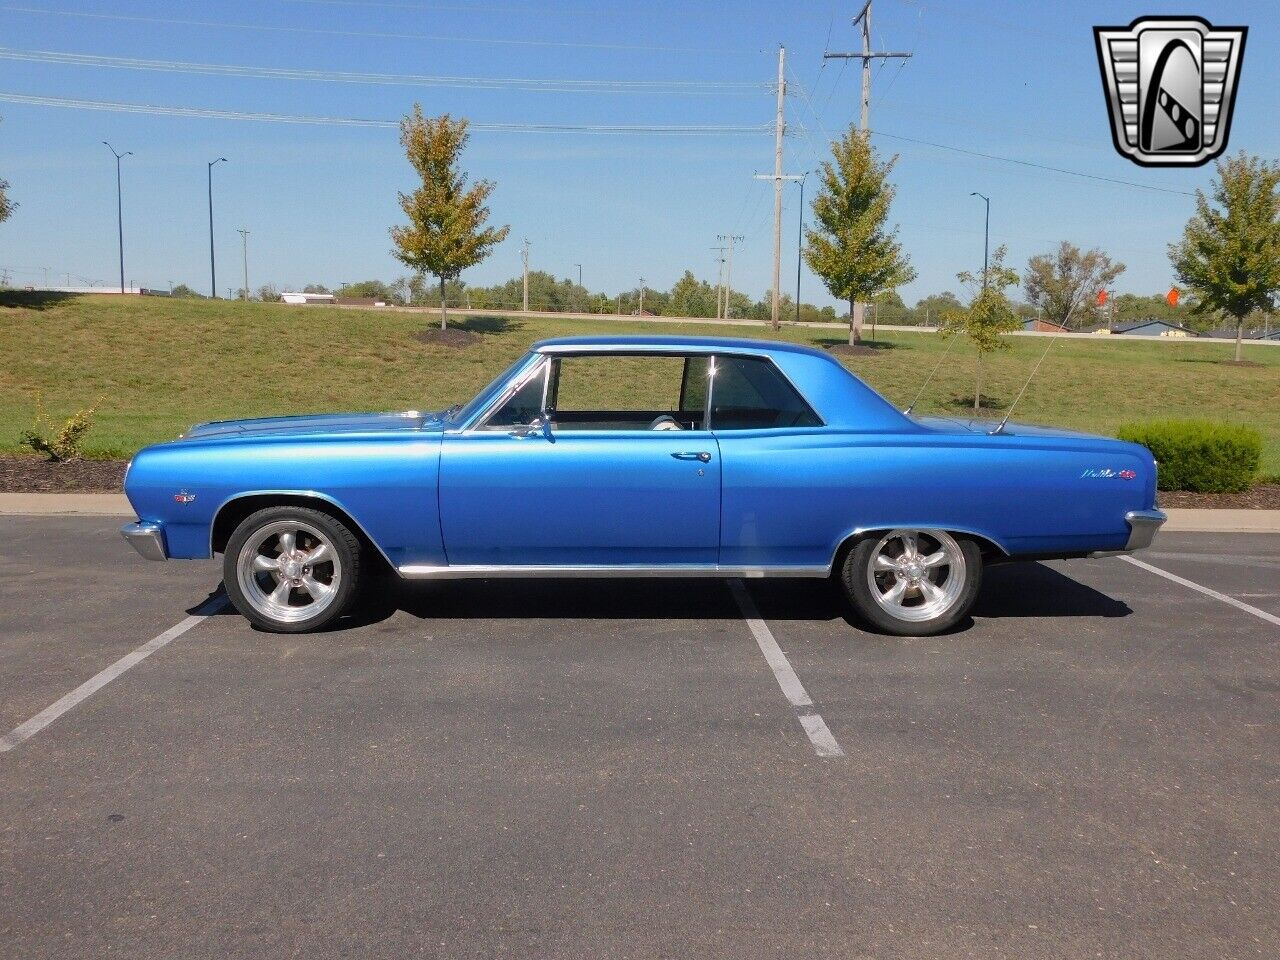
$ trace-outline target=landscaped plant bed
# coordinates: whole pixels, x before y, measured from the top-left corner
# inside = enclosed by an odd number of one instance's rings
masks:
[[[0,492],[82,492],[117,493],[121,491],[127,462],[110,460],[87,460],[79,459],[66,462],[52,462],[40,457],[0,453]]]
[[[1280,483],[1262,483],[1240,493],[1202,493],[1186,491],[1159,491],[1157,500],[1161,508],[1269,509],[1280,510]]]

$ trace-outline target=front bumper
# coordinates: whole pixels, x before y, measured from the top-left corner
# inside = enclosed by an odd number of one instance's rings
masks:
[[[139,521],[124,525],[121,529],[121,534],[126,540],[143,558],[151,560],[168,560],[167,548],[162,527],[158,524],[146,521]]]

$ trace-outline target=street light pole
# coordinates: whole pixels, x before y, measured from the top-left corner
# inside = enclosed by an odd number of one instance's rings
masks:
[[[983,290],[985,291],[987,287],[987,278],[989,266],[988,260],[989,242],[989,226],[990,200],[987,196],[977,192],[971,192],[970,196],[977,196],[984,200],[985,206],[984,251]]]
[[[107,141],[102,141],[109,149],[115,157],[117,169],[118,242],[119,252],[120,286],[121,295],[125,292],[123,245],[121,161],[122,157],[132,155],[132,150],[119,153]]]
[[[798,324],[800,320],[801,267],[802,260],[803,238],[804,204],[804,190],[807,177],[812,171],[806,171],[800,178],[800,194],[797,260],[795,317]]]
[[[221,157],[208,163],[208,194],[209,216],[210,259],[211,271],[211,299],[217,299],[216,275],[214,243],[214,234],[212,188],[212,169],[217,163],[227,162],[225,157]]]

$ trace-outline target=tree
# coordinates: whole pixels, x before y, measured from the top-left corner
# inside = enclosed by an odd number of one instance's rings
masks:
[[[1190,304],[1183,300],[1177,307],[1169,305],[1166,294],[1156,294],[1148,296],[1127,293],[1116,296],[1112,302],[1112,315],[1117,322],[1126,323],[1135,323],[1154,318],[1194,327],[1195,323],[1190,317]]]
[[[1016,285],[1019,281],[1018,273],[1005,265],[1006,247],[1002,245],[994,251],[988,269],[983,273],[960,272],[957,277],[962,283],[978,289],[968,308],[950,308],[942,314],[941,332],[953,335],[965,334],[976,347],[974,410],[980,410],[984,355],[988,353],[1010,348],[1001,335],[1020,328],[1022,322],[1014,310],[1005,292],[1008,287]]]
[[[466,119],[454,121],[448,113],[435,118],[425,118],[419,104],[414,105],[413,113],[401,120],[401,142],[409,161],[423,182],[412,194],[399,194],[400,204],[410,224],[391,228],[391,235],[395,245],[394,255],[409,267],[438,277],[441,293],[441,330],[447,326],[444,298],[446,280],[457,278],[462,271],[483,261],[507,235],[510,227],[483,227],[490,213],[485,203],[496,184],[484,179],[467,188],[467,175],[459,169],[460,156],[469,139]]]
[[[850,303],[850,344],[861,344],[864,303],[915,278],[916,274],[897,240],[897,228],[885,228],[895,189],[887,180],[898,158],[879,163],[867,136],[850,127],[844,137],[832,143],[832,159],[821,165],[819,191],[811,206],[817,227],[805,229],[805,260],[834,296]]]
[[[1198,301],[1191,310],[1197,315],[1226,315],[1234,320],[1236,328],[1235,360],[1240,361],[1244,319],[1253,311],[1272,311],[1280,284],[1280,164],[1242,153],[1217,163],[1218,178],[1212,189],[1212,200],[1197,189],[1196,212],[1185,226],[1182,241],[1169,246],[1169,256],[1179,280],[1192,290]]]
[[[1044,318],[1065,327],[1081,326],[1094,317],[1093,299],[1100,290],[1106,289],[1126,268],[1124,264],[1114,262],[1097,248],[1084,251],[1064,240],[1055,252],[1030,257],[1023,282],[1029,302],[1043,310]]]
[[[0,224],[8,219],[17,205],[8,196],[7,191],[9,187],[9,183],[0,177]]]
[[[698,281],[690,270],[686,270],[670,291],[670,307],[672,315],[695,317],[714,317],[717,303],[715,289],[706,281]]]
[[[175,298],[192,299],[206,299],[205,295],[191,288],[185,284],[178,284],[172,288],[170,295]]]
[[[263,302],[281,302],[281,296],[280,291],[276,288],[274,284],[269,283],[258,287],[257,298]]]

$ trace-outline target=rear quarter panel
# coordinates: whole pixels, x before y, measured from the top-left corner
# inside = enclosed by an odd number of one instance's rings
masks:
[[[808,432],[747,431],[719,434],[723,479],[721,563],[755,565],[830,563],[839,544],[856,530],[904,526],[969,532],[987,538],[1008,554],[1065,554],[1122,548],[1129,533],[1124,513],[1155,506],[1155,473],[1150,453],[1138,446],[1102,438],[1057,438],[915,433],[853,433],[818,429]],[[1113,470],[1115,477],[1090,476],[1089,471]],[[1133,479],[1121,479],[1123,469],[1135,472]]]
[[[440,434],[405,431],[393,433],[163,444],[143,450],[133,459],[124,488],[140,519],[162,523],[170,555],[176,558],[208,558],[213,518],[225,503],[246,495],[282,493],[310,496],[336,505],[350,516],[394,564],[444,562],[437,505]],[[196,497],[184,505],[173,499],[181,490]]]

